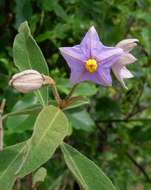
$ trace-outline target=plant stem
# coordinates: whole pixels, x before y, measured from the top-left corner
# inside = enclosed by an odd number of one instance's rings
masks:
[[[126,154],[127,156],[131,161],[142,173],[148,182],[151,182],[151,178],[150,177],[145,170],[142,165],[139,164],[132,156],[128,151]]]
[[[62,100],[59,94],[55,84],[51,84],[51,86],[52,92],[54,96],[56,101],[59,106],[59,108],[62,102]]]
[[[0,151],[4,150],[3,149],[3,127],[2,120],[2,116],[0,114]]]
[[[103,119],[97,120],[97,122],[102,123],[111,123],[116,122],[114,123],[118,122],[116,123],[121,122],[137,122],[141,121],[139,122],[151,121],[151,118],[142,118],[128,119],[112,119],[108,118],[110,119]]]
[[[5,99],[3,99],[1,104],[0,107],[0,151],[4,150],[3,149],[3,143],[4,145],[3,140],[3,135],[4,137],[3,130],[3,122],[2,115],[4,110],[5,104],[6,103]]]
[[[16,186],[15,184],[16,190],[20,190],[21,188],[21,182],[19,178],[17,178],[16,181]]]
[[[44,79],[44,83],[42,84],[47,85],[49,85],[50,86],[54,97],[56,101],[59,108],[62,109],[69,106],[71,104],[76,101],[81,100],[81,97],[77,96],[79,97],[72,97],[72,95],[74,91],[78,84],[74,85],[71,89],[71,90],[68,95],[67,95],[65,99],[61,99],[61,98],[57,89],[55,82],[51,77],[43,75]]]
[[[45,76],[43,76],[45,80],[44,83],[45,85],[49,85],[51,87],[53,95],[59,107],[61,106],[62,102],[62,100],[60,96],[56,87],[55,81],[50,77],[48,76],[43,75]]]
[[[81,185],[80,183],[79,186],[80,190],[84,190],[82,186]]]
[[[28,190],[33,190],[33,184],[32,177],[32,173],[30,173],[27,177],[27,184]]]
[[[67,100],[68,99],[71,97],[75,90],[78,85],[79,84],[75,84],[71,89],[71,90],[65,99]]]

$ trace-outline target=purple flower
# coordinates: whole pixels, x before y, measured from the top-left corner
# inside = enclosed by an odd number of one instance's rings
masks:
[[[117,79],[119,80],[123,87],[127,88],[125,84],[124,79],[132,78],[133,76],[133,75],[126,67],[126,65],[133,63],[137,60],[131,53],[129,53],[133,48],[137,46],[138,39],[126,39],[121,41],[115,46],[121,48],[122,48],[124,52],[119,58],[112,66],[112,70]]]
[[[67,62],[71,70],[71,73],[70,80],[73,85],[82,81],[91,81],[98,84],[105,86],[109,86],[112,85],[112,80],[110,74],[112,65],[113,65],[124,52],[122,48],[116,47],[110,47],[104,46],[101,42],[97,33],[94,27],[92,26],[86,34],[85,36],[79,45],[76,45],[72,47],[63,47],[59,48],[62,55]]]

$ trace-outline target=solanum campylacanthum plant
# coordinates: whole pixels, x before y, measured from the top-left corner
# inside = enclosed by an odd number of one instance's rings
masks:
[[[18,66],[24,64],[18,61],[22,61],[27,57],[30,64],[26,68],[28,69],[20,69],[21,72],[14,75],[10,80],[9,85],[15,88],[18,92],[25,93],[29,93],[36,90],[38,97],[43,98],[41,91],[42,86],[49,86],[57,103],[52,106],[52,102],[46,105],[43,104],[40,112],[35,122],[32,136],[24,142],[3,149],[3,128],[1,123],[0,137],[1,145],[0,164],[4,160],[6,156],[8,160],[2,168],[0,165],[0,190],[11,190],[14,182],[18,179],[35,172],[35,171],[52,157],[57,147],[60,147],[64,156],[65,161],[69,169],[73,174],[82,189],[89,190],[114,190],[116,189],[110,180],[101,170],[97,165],[69,145],[63,142],[65,137],[71,135],[68,119],[63,111],[78,100],[82,100],[84,98],[80,96],[73,96],[73,92],[78,84],[84,81],[89,81],[103,86],[112,86],[112,72],[125,88],[124,79],[134,77],[126,67],[127,64],[135,63],[136,59],[130,52],[137,44],[138,40],[136,39],[128,39],[120,41],[115,47],[108,47],[103,45],[93,25],[86,34],[80,44],[72,47],[63,47],[59,48],[62,55],[71,69],[70,81],[73,86],[69,94],[63,100],[61,97],[56,86],[56,81],[45,73],[41,73],[41,69],[35,68],[36,63],[33,57],[36,56],[43,61],[44,59],[40,50],[30,32],[27,22],[25,22],[20,27],[18,36],[16,36],[14,44],[14,59]],[[5,115],[1,117],[1,121],[7,117]],[[21,47],[26,48],[25,54]],[[36,187],[34,185],[30,188],[34,190]],[[34,49],[35,55],[30,52]],[[22,46],[24,42],[27,46]],[[18,59],[19,56],[22,59]],[[25,114],[25,109],[23,113]]]

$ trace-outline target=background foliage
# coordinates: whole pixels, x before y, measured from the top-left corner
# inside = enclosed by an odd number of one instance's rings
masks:
[[[151,76],[150,72],[151,60],[151,0],[63,0],[18,0],[14,1],[6,0],[0,0],[0,81],[0,99],[6,98],[6,113],[23,109],[28,108],[30,104],[37,105],[37,98],[32,94],[24,95],[20,94],[13,90],[8,86],[8,82],[12,74],[18,71],[13,61],[12,52],[13,41],[21,22],[28,20],[32,34],[40,46],[49,66],[50,76],[56,79],[60,93],[64,97],[69,91],[70,85],[68,81],[69,73],[69,68],[59,53],[58,47],[65,46],[70,46],[79,43],[84,34],[92,24],[94,25],[99,33],[104,44],[109,45],[114,45],[119,41],[125,38],[138,38],[140,42],[138,47],[134,52],[138,60],[135,64],[130,66],[136,78],[127,81],[129,90],[125,91],[116,80],[112,88],[105,88],[87,83],[82,83],[76,90],[76,95],[82,95],[88,97],[88,102],[81,107],[76,107],[71,110],[66,112],[73,128],[72,137],[67,138],[66,141],[88,156],[91,160],[95,161],[112,180],[118,190],[151,190],[151,155],[150,151],[151,143],[151,127],[150,123],[151,119]],[[46,189],[51,190],[57,189],[68,190],[79,189],[74,180],[66,168],[58,150],[50,161],[45,164],[42,173],[46,174],[45,167],[47,170],[47,176],[43,183],[40,184],[39,189]],[[33,125],[38,112],[29,115],[25,115],[8,117],[4,124],[5,130],[5,146],[12,145],[27,139],[31,136]]]

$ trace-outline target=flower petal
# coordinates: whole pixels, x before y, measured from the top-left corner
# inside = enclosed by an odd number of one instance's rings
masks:
[[[123,53],[123,50],[120,48],[108,47],[104,47],[102,51],[97,55],[97,59],[96,59],[99,63],[101,65],[105,68],[108,68],[112,66],[119,58],[119,55],[120,57]]]
[[[72,84],[76,84],[82,81],[82,77],[83,75],[86,71],[83,69],[82,69],[79,71],[75,69],[72,69],[71,72],[70,77],[70,81]]]
[[[98,72],[99,72],[101,82],[102,80],[105,85],[103,86],[111,86],[112,84],[112,80],[110,72],[110,69],[106,68],[100,67]]]
[[[107,86],[111,86],[112,84],[112,80],[110,74],[110,69],[99,68],[99,70],[93,73],[90,73],[88,72],[84,69],[79,72],[74,70],[72,70],[70,78],[71,83],[74,84],[78,83],[82,81],[91,81],[100,85]]]
[[[137,42],[139,42],[139,40],[137,39],[126,39],[121,41],[115,46],[121,48],[126,52],[129,52],[130,51],[135,47],[137,46]]]
[[[62,55],[67,62],[71,70],[70,79],[70,80],[72,84],[78,83],[81,77],[81,75],[84,71],[84,62],[85,58],[83,54],[81,52],[80,47],[79,45],[75,45],[77,46],[69,47],[59,48]]]
[[[81,63],[85,63],[83,62],[87,59],[86,58],[82,52],[81,51],[80,45],[75,45],[77,46],[69,47],[63,47],[59,48],[60,51],[62,55],[67,62],[70,68],[72,66],[73,62],[76,63],[74,62]]]
[[[128,53],[125,53],[120,56],[115,64],[118,64],[125,65],[133,63],[137,60],[132,54]]]
[[[95,51],[99,49],[100,50],[104,47],[102,43],[100,41],[98,34],[95,29],[93,25],[86,34],[80,44],[81,48],[83,52],[87,57],[87,58],[94,57],[94,55]]]
[[[133,74],[124,66],[120,64],[115,64],[112,66],[112,70],[114,74],[121,84],[126,88],[127,88],[125,84],[123,79],[126,78],[132,78],[133,76]]]

